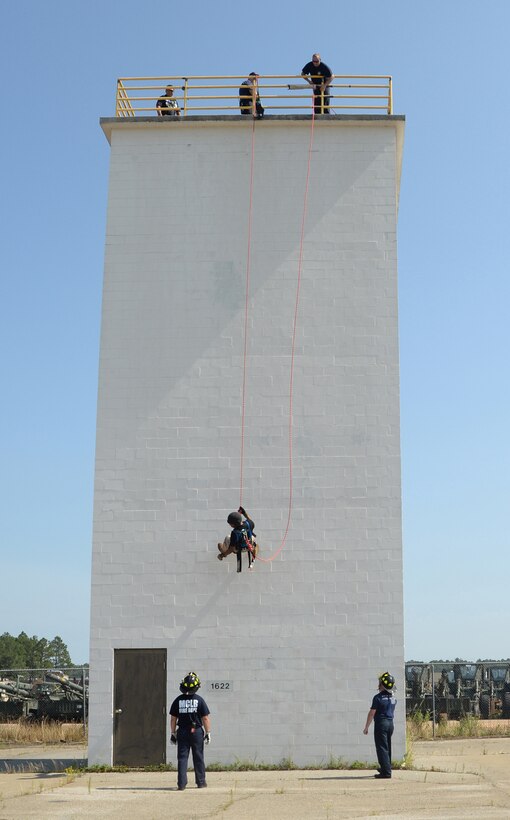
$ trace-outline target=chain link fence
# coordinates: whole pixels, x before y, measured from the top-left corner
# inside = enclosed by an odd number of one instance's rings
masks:
[[[0,722],[10,722],[22,718],[36,720],[51,720],[63,722],[82,722],[86,728],[88,717],[88,701],[89,669],[85,666],[54,669],[0,669]]]
[[[406,714],[410,715],[418,713],[430,715],[434,726],[441,716],[448,720],[458,720],[465,716],[469,715],[485,719],[510,718],[510,661],[486,661],[482,662],[457,662],[405,663],[406,691]]]

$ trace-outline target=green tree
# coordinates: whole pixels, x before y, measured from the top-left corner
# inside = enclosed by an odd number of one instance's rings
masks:
[[[32,640],[31,665],[32,668],[36,668],[43,669],[49,667],[51,664],[51,655],[49,647],[49,641],[45,638],[38,638],[37,636],[33,636]]]
[[[23,647],[15,637],[6,632],[0,636],[0,668],[5,669],[12,669],[25,668],[26,658]]]
[[[24,668],[41,669],[46,668],[51,665],[48,640],[44,638],[40,638],[35,635],[29,637],[25,632],[21,632],[16,639],[23,653],[24,659]]]
[[[56,636],[52,641],[36,636],[29,637],[23,630],[17,637],[12,636],[7,632],[0,635],[0,669],[46,669],[51,667],[58,668],[69,667],[73,665],[66,645],[60,636]]]
[[[58,668],[70,667],[73,665],[66,645],[60,636],[56,636],[48,645],[48,653],[50,660],[52,666]]]

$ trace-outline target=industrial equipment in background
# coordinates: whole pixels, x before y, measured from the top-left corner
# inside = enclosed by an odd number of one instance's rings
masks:
[[[407,663],[405,667],[406,689],[406,715],[418,713],[435,715],[437,721],[441,716],[449,720],[457,720],[469,715],[486,719],[497,718],[510,719],[510,662],[483,661],[485,662],[455,662]]]
[[[22,718],[36,720],[50,720],[62,722],[86,722],[88,710],[88,668],[64,670],[0,670],[0,722],[11,722]]]

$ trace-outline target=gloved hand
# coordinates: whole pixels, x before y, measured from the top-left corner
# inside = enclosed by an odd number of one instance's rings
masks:
[[[241,505],[238,509],[238,512],[247,517],[247,514],[245,510]]]
[[[170,740],[173,745],[176,745],[177,743],[177,738],[175,733],[172,733],[171,736]]]
[[[210,732],[206,732],[204,736],[204,742],[205,744],[209,744],[211,739],[211,734]]]

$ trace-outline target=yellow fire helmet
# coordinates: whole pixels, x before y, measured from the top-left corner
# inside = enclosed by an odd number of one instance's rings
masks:
[[[180,689],[183,694],[192,694],[197,691],[200,687],[201,683],[199,678],[197,674],[192,671],[185,676],[180,685]]]
[[[385,689],[389,691],[393,690],[395,684],[395,680],[393,676],[387,672],[383,672],[379,677],[379,681]]]

